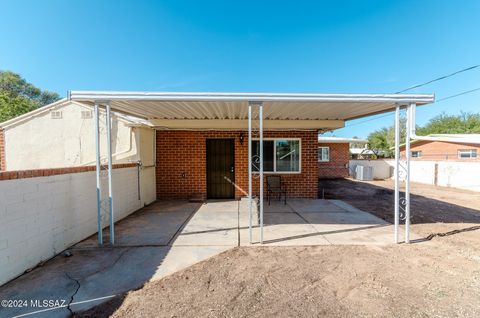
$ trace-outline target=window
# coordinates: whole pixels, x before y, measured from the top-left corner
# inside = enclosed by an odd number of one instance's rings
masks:
[[[418,158],[422,157],[422,151],[412,151],[411,154],[412,158]]]
[[[329,147],[319,147],[318,152],[318,161],[321,162],[329,162],[330,160],[330,151]]]
[[[81,113],[81,119],[90,119],[94,116],[92,116],[92,111],[86,110],[82,110]]]
[[[263,143],[264,167],[264,172],[289,173],[300,173],[300,139],[265,139]],[[257,140],[252,140],[252,171],[257,172],[259,171],[260,163],[260,142]]]
[[[467,158],[476,158],[477,156],[477,150],[475,149],[468,149],[466,150],[458,150],[458,158],[466,159]]]
[[[51,119],[61,119],[62,117],[62,112],[60,111],[51,111]]]

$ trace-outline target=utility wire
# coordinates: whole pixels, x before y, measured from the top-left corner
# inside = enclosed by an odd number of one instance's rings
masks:
[[[424,83],[412,86],[403,90],[399,91],[394,94],[397,94],[402,93],[410,90],[424,86],[432,83],[438,81],[451,77],[460,73],[464,72],[480,67],[480,64],[478,64],[452,73],[450,74],[439,77]]]
[[[398,94],[420,87],[425,86],[434,82],[442,80],[451,77],[460,73],[464,72],[480,67],[480,64],[478,64],[452,73],[444,76],[439,77],[421,84],[415,85],[400,91],[399,91],[394,94]],[[474,92],[480,90],[480,87],[470,90],[466,91],[443,98],[434,102],[436,103],[463,95]],[[388,113],[381,116],[376,117],[372,118],[359,122],[349,125],[344,126],[347,127],[358,125],[367,122],[390,116],[394,114]]]
[[[434,102],[437,103],[450,99],[461,96],[467,94],[477,91],[480,91],[480,87],[477,88],[465,91],[455,94],[442,98]],[[393,113],[387,113],[380,116],[372,118],[367,119],[363,121],[344,126],[347,127],[349,127],[359,125],[364,123],[367,122],[379,119],[393,115]]]
[[[440,99],[434,102],[436,103],[449,99],[460,96],[480,90],[480,87],[474,89],[466,91],[456,94],[443,98]]]

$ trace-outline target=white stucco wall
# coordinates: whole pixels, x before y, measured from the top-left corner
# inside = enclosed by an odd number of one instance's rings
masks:
[[[72,102],[68,102],[54,109],[62,112],[62,119],[52,119],[50,111],[41,113],[28,120],[9,126],[5,128],[5,153],[7,170],[21,170],[79,166],[95,164],[94,118],[81,119],[81,110],[91,110],[91,108],[84,107]],[[114,163],[127,163],[139,160],[137,141],[135,137],[135,128],[129,127],[127,122],[114,116],[112,126],[112,147]],[[106,155],[106,133],[105,116],[101,114],[100,129],[102,138],[101,149],[102,156]]]
[[[52,176],[0,181],[0,285],[21,274],[27,269],[33,267],[43,260],[48,259],[65,249],[97,232],[97,222],[96,185],[95,172],[85,172]],[[138,199],[137,176],[137,167],[113,170],[114,219],[118,221],[141,207],[146,201]],[[108,218],[105,214],[104,226],[108,225]]]
[[[353,176],[357,165],[373,167],[374,179],[386,179],[390,178],[393,174],[392,168],[395,164],[391,164],[388,160],[349,160],[349,175]]]
[[[442,186],[453,187],[476,191],[480,191],[480,162],[438,162],[438,185]]]
[[[480,191],[480,162],[467,162],[445,161],[416,161],[412,160],[410,163],[411,170],[410,174],[412,183],[413,182],[435,185],[435,165],[438,165],[437,178],[437,186],[451,187],[475,191]],[[389,159],[385,160],[380,159],[376,160],[350,160],[349,164],[350,170],[350,175],[352,175],[356,165],[361,165],[373,167],[375,179],[387,179],[393,177],[395,164],[394,160]]]

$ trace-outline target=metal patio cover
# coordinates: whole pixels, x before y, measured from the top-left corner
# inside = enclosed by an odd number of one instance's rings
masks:
[[[393,111],[396,105],[404,106],[414,103],[418,106],[434,102],[434,95],[424,94],[420,95],[416,94],[304,94],[282,93],[242,93],[174,92],[124,92],[102,91],[70,91],[68,95],[69,99],[90,104],[104,104],[108,103],[113,110],[146,119],[163,119],[208,120],[225,119],[248,120],[248,103],[263,103],[264,109],[263,120],[340,120],[344,121],[386,112]]]

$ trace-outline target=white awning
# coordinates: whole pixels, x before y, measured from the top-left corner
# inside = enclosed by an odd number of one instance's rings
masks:
[[[99,103],[108,103],[113,110],[121,112],[150,120],[161,120],[162,125],[169,125],[164,120],[247,120],[247,103],[264,103],[264,121],[300,121],[313,120],[322,121],[329,120],[344,121],[394,110],[395,105],[407,105],[411,103],[422,105],[434,102],[434,95],[390,94],[301,94],[279,93],[197,93],[169,92],[116,92],[94,91],[70,91],[69,99],[90,104]],[[344,125],[333,124],[331,128],[340,127]],[[317,125],[323,125],[320,121]]]

